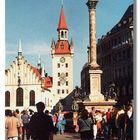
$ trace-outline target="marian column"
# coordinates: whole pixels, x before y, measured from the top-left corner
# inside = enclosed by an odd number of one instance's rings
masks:
[[[81,110],[82,110],[83,107],[90,111],[93,106],[97,109],[100,110],[102,110],[110,108],[116,103],[114,100],[111,100],[105,101],[103,94],[101,94],[101,77],[102,71],[97,63],[96,43],[96,7],[98,0],[88,0],[86,4],[88,6],[89,14],[89,39],[88,56],[88,65],[85,65],[82,70],[81,75],[81,86],[83,90],[85,99],[78,103]]]
[[[88,0],[87,4],[89,11],[89,39],[90,43],[89,41],[90,47],[90,66],[94,69],[96,69],[100,66],[97,64],[96,49],[96,7],[98,0]]]
[[[90,82],[89,80],[90,85],[89,98],[90,100],[96,102],[96,101],[99,102],[104,100],[104,96],[101,93],[101,77],[102,71],[97,63],[97,59],[96,46],[96,7],[98,0],[88,0],[88,2],[86,3],[88,7],[89,13],[89,45],[90,43],[89,50],[89,78]]]

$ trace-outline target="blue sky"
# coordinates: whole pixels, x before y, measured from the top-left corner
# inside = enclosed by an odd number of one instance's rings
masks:
[[[6,22],[6,50],[6,67],[7,69],[17,55],[18,45],[18,40],[21,39],[22,43],[23,54],[28,62],[29,63],[35,66],[37,65],[37,60],[39,52],[43,63],[44,63],[46,72],[52,77],[52,72],[51,49],[51,42],[53,37],[57,42],[57,28],[61,6],[61,0],[41,0],[39,3],[39,0],[6,0],[5,16]],[[89,19],[88,14],[88,9],[86,5],[86,0],[63,0],[64,9],[68,27],[69,29],[69,40],[73,37],[75,57],[74,58],[74,86],[76,85],[80,86],[80,72],[83,66],[87,61],[87,46],[89,43],[89,28],[88,24]],[[129,5],[133,3],[133,0],[99,0],[96,10],[96,35],[97,39],[106,34],[121,18]]]

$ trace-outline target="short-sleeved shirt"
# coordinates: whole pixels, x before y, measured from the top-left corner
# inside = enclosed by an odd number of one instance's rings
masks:
[[[13,117],[7,117],[6,119],[5,126],[7,129],[7,134],[8,138],[13,137],[17,137],[18,135],[18,127],[20,126],[20,122],[19,121],[16,117],[12,116]]]
[[[23,125],[24,124],[25,124],[29,123],[30,117],[29,115],[25,114],[24,113],[21,117]]]

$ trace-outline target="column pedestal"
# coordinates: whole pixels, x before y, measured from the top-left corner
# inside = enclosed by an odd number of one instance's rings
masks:
[[[101,93],[101,78],[102,70],[89,70],[90,80],[90,93],[89,98],[90,100],[95,102],[104,101],[104,97]]]

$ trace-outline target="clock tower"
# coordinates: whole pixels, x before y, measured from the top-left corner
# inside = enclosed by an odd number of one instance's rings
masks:
[[[54,104],[58,102],[61,99],[65,98],[68,94],[72,92],[73,88],[73,58],[74,54],[73,49],[73,43],[72,38],[69,44],[68,37],[68,29],[65,16],[64,14],[64,10],[63,5],[61,8],[59,20],[57,31],[58,33],[58,39],[56,43],[55,42],[53,38],[51,46],[52,64],[53,78],[53,94],[55,98]]]

